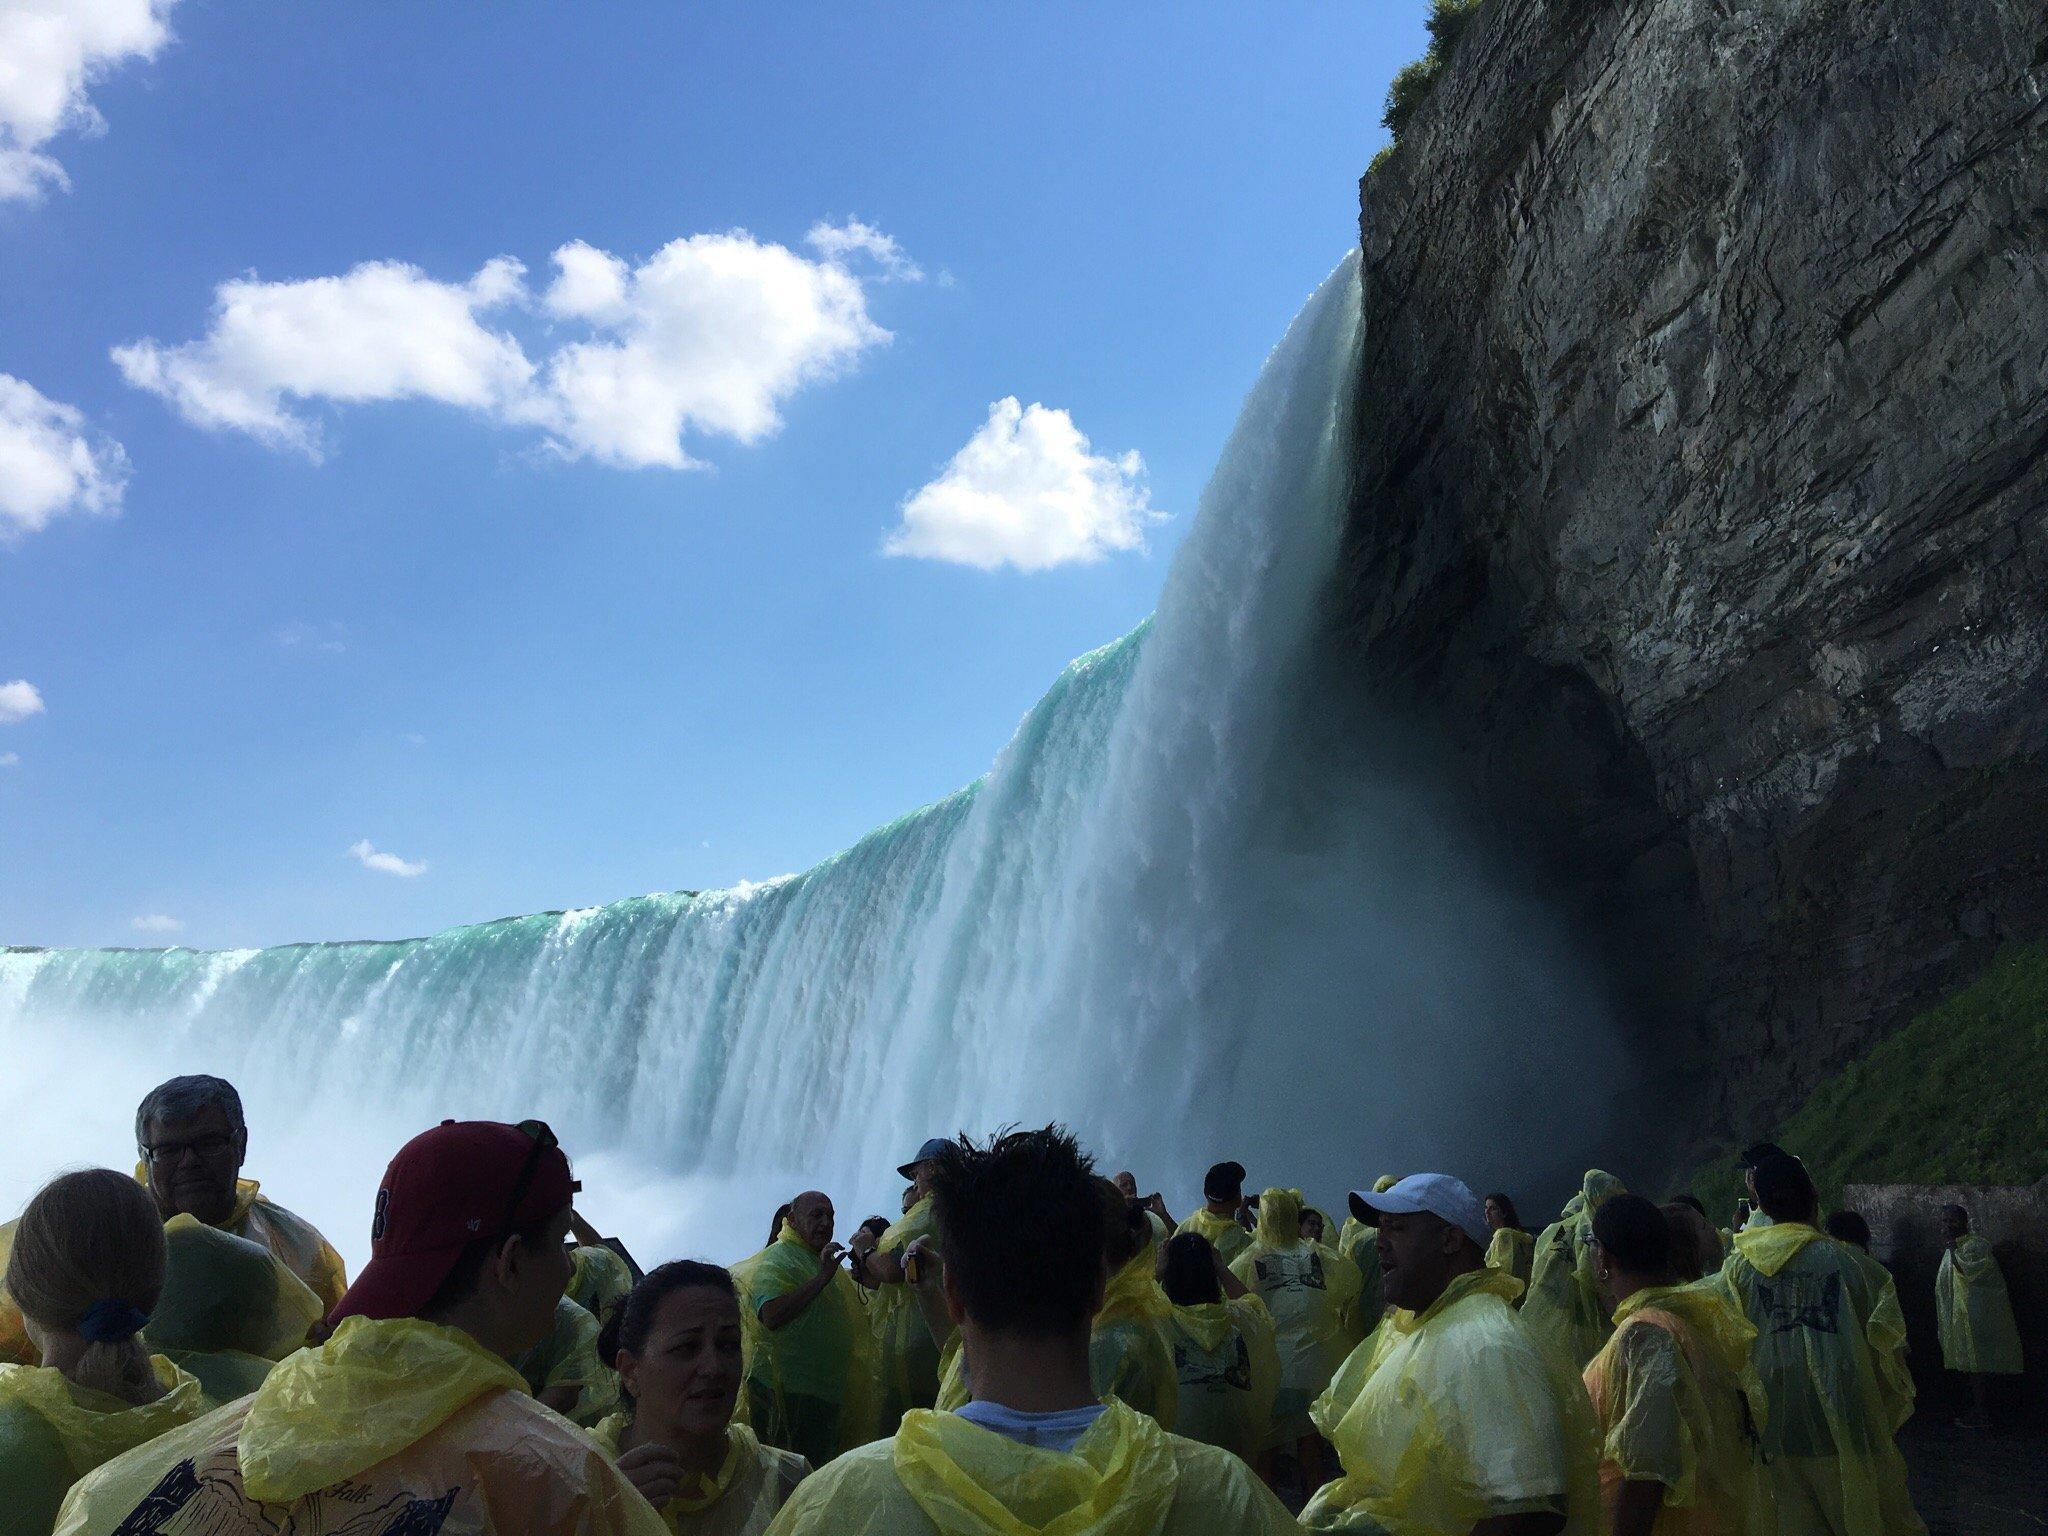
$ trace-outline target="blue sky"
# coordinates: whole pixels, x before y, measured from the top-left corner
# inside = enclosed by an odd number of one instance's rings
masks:
[[[1355,180],[1378,147],[1386,82],[1424,43],[1421,0],[1321,5],[926,6],[266,5],[234,0],[64,0],[82,43],[46,42],[44,91],[0,104],[0,420],[0,943],[233,945],[420,933],[468,920],[794,871],[980,774],[1061,665],[1143,618],[1258,362],[1355,235]]]

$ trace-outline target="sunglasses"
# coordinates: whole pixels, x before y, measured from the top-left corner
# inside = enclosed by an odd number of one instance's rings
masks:
[[[530,1119],[517,1123],[517,1129],[530,1138],[532,1143],[514,1185],[500,1231],[510,1232],[516,1229],[518,1212],[536,1177],[541,1160],[548,1151],[560,1149],[559,1138],[544,1121]],[[582,1185],[580,1181],[571,1181],[571,1194],[580,1192]]]

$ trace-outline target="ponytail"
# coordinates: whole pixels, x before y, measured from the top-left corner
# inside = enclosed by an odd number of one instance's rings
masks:
[[[133,1403],[151,1402],[161,1393],[139,1335],[156,1306],[164,1285],[166,1250],[161,1218],[151,1195],[133,1179],[108,1169],[91,1169],[59,1176],[32,1197],[18,1224],[6,1272],[6,1288],[21,1311],[31,1337],[48,1354],[43,1338],[53,1332],[69,1332],[84,1340],[87,1347],[65,1373],[74,1385]]]

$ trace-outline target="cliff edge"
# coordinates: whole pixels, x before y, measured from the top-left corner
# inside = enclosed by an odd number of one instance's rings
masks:
[[[1361,184],[1366,342],[1344,618],[1364,675],[1437,718],[1504,832],[1550,871],[1606,951],[1639,1036],[1692,1099],[1691,1132],[1735,1137],[1791,1113],[1812,1086],[1979,970],[2005,942],[2048,934],[2048,5],[2024,0],[1489,0],[1392,155]]]

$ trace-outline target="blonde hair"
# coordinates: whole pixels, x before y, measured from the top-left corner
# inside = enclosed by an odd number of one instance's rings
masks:
[[[58,1176],[32,1197],[17,1226],[4,1282],[34,1336],[51,1331],[86,1335],[86,1348],[64,1373],[76,1385],[139,1404],[161,1395],[138,1329],[157,1304],[165,1279],[166,1247],[160,1216],[152,1196],[135,1180],[109,1169],[90,1169]]]

